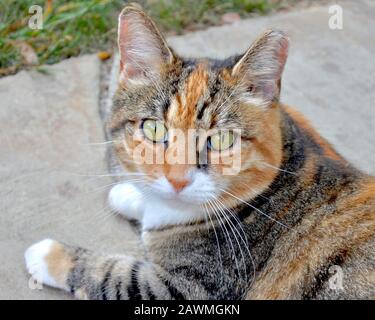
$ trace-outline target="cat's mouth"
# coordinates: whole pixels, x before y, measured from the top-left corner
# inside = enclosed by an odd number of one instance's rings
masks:
[[[201,205],[205,203],[216,196],[218,192],[217,190],[216,183],[206,174],[195,172],[187,177],[187,182],[181,188],[176,188],[176,183],[172,182],[164,176],[158,178],[152,181],[147,183],[145,193],[150,193],[150,196],[156,199],[185,204],[194,205]]]
[[[196,205],[201,205],[205,203],[211,199],[215,198],[216,194],[214,191],[197,190],[191,191],[193,190],[183,190],[178,192],[171,190],[165,190],[161,188],[150,185],[150,189],[154,197],[157,197],[164,200],[174,202],[179,202],[183,204]]]
[[[206,202],[208,198],[212,197],[212,195],[208,195],[205,197],[201,195],[196,195],[186,194],[182,192],[180,193],[172,193],[160,191],[156,191],[159,196],[167,200],[171,200],[185,202],[190,204],[193,202],[201,203]]]

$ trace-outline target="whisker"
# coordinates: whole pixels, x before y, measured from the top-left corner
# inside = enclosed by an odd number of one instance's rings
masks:
[[[232,224],[235,229],[237,232],[240,238],[244,244],[246,250],[250,258],[252,264],[253,270],[253,275],[250,284],[251,285],[255,279],[255,270],[256,272],[255,262],[249,248],[249,243],[248,243],[246,234],[244,230],[241,222],[231,210],[224,205],[224,203],[217,198],[218,203],[221,204],[222,207],[224,211],[229,212],[231,215],[236,221],[241,229],[244,238],[241,236],[238,230],[234,225],[232,222]]]
[[[249,245],[247,239],[246,233],[244,229],[243,228],[242,222],[240,221],[236,215],[231,209],[226,207],[224,203],[219,199],[221,198],[216,198],[216,199],[221,206],[227,211],[236,222],[239,226],[240,227],[243,234],[245,238],[245,243],[247,246]]]
[[[255,210],[256,211],[267,217],[271,220],[280,225],[286,228],[290,229],[290,227],[282,223],[268,215],[246,201],[237,197],[229,192],[223,189],[219,189],[223,192],[231,196],[241,202],[249,206]]]
[[[213,210],[213,212],[220,223],[219,224],[227,235],[227,239],[229,240],[230,248],[233,254],[233,256],[235,260],[236,267],[238,271],[240,270],[237,257],[235,253],[234,247],[229,233],[221,217],[216,208],[216,206],[213,202],[212,204],[210,199],[207,202],[211,207]]]
[[[207,208],[205,203],[203,203],[205,211],[208,216],[215,234],[215,236],[218,248],[219,256],[219,260],[221,267],[221,278],[222,280],[224,279],[223,272],[223,268],[224,270],[223,264],[221,250],[219,239],[217,234],[216,229],[214,225],[208,209]]]
[[[268,197],[265,196],[257,191],[247,184],[241,181],[237,181],[246,187],[247,188],[251,190],[255,196],[259,196],[264,199],[267,200],[272,203],[274,201]],[[269,187],[265,188],[272,191],[273,190]]]
[[[246,263],[245,258],[243,253],[242,248],[234,231],[238,232],[237,233],[243,241],[246,247],[246,242],[244,241],[242,237],[239,233],[237,229],[232,222],[227,216],[225,213],[225,211],[221,208],[219,202],[218,204],[217,199],[213,199],[214,202],[216,202],[217,207],[221,213],[223,217],[227,222],[230,229],[237,243],[238,247],[239,248],[243,263],[243,267],[245,276],[246,282],[248,281],[248,277],[246,267]]]
[[[268,167],[272,168],[278,171],[284,172],[289,174],[294,175],[295,175],[296,177],[297,173],[293,172],[283,169],[279,168],[268,163],[263,160],[259,159],[256,159],[252,161],[260,162],[264,165]]]
[[[110,141],[99,142],[85,143],[81,143],[81,145],[91,146],[102,145],[106,145],[111,144],[116,142],[114,140],[110,140]]]
[[[113,182],[104,186],[102,186],[93,190],[88,191],[90,192],[98,192],[104,190],[109,187],[119,184],[119,182]],[[129,182],[130,183],[142,182],[146,182],[146,180],[142,179],[131,179],[129,180],[124,181],[127,183]],[[121,182],[120,183],[121,185]]]
[[[119,177],[136,176],[148,176],[148,174],[140,173],[121,173],[119,174],[77,174],[78,176],[87,177]]]

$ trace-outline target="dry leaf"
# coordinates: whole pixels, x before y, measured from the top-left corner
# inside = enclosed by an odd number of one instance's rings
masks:
[[[231,24],[237,21],[241,20],[241,16],[237,13],[235,12],[230,12],[223,14],[221,17],[221,22],[224,24]]]
[[[97,55],[99,58],[100,59],[104,61],[105,60],[109,59],[111,57],[111,53],[106,51],[101,51],[97,53]]]
[[[37,65],[39,64],[39,60],[37,55],[35,51],[31,45],[24,41],[12,41],[12,45],[18,49],[23,59],[24,64],[29,65]]]

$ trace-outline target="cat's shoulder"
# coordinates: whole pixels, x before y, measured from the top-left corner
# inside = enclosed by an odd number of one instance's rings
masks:
[[[284,113],[288,115],[292,119],[295,124],[312,138],[314,142],[322,148],[324,155],[331,159],[346,162],[346,161],[335,149],[326,139],[322,137],[319,133],[313,126],[309,119],[304,116],[303,114],[296,109],[288,105],[282,105],[281,107]]]

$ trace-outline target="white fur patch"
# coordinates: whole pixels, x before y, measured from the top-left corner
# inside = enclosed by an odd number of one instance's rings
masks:
[[[141,220],[143,211],[144,209],[143,196],[141,192],[137,187],[130,183],[122,183],[113,187],[110,192],[108,199],[110,207],[116,211],[123,215],[129,219]]]
[[[109,196],[109,203],[112,208],[130,219],[136,219],[140,221],[144,230],[160,228],[167,225],[175,225],[188,223],[199,220],[204,219],[205,212],[202,206],[205,202],[216,194],[216,189],[215,184],[207,174],[195,170],[188,173],[188,178],[192,182],[179,193],[176,192],[173,187],[164,176],[156,180],[151,184],[147,186],[147,196],[144,195],[140,189],[130,183],[122,183],[111,189]]]
[[[48,267],[45,261],[45,258],[48,254],[53,244],[56,243],[54,240],[49,239],[45,239],[31,246],[26,250],[24,255],[26,264],[27,271],[30,273],[35,280],[42,284],[58,288],[65,289],[65,288],[56,282],[54,278],[50,275],[48,271]]]
[[[159,196],[155,195],[151,195],[145,206],[142,221],[142,226],[143,230],[160,228],[164,226],[170,225],[174,225],[183,224],[199,220],[204,217],[204,213],[203,209],[199,206],[192,203],[191,204],[185,203],[181,201],[173,199],[164,199]]]
[[[269,104],[269,102],[268,102],[264,99],[263,98],[254,96],[251,94],[246,93],[241,96],[239,100],[243,103],[256,106],[257,107],[265,109]]]

